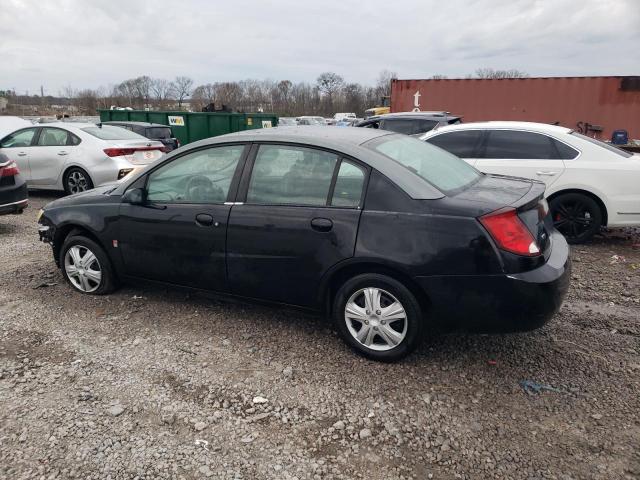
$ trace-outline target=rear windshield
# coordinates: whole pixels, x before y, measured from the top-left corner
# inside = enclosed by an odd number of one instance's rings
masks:
[[[80,129],[83,131],[93,136],[103,140],[119,140],[140,139],[144,139],[144,137],[126,129],[121,127],[105,125],[101,127],[96,126],[94,127],[87,127]]]
[[[399,133],[410,135],[414,135],[427,132],[433,129],[439,123],[437,120],[433,120],[410,118],[402,119],[401,117],[396,119],[384,119],[381,123],[381,128]]]
[[[172,138],[172,133],[170,128],[166,127],[151,127],[146,129],[146,134],[147,138],[156,139],[168,139]]]
[[[612,145],[590,137],[584,135],[573,131],[571,134],[584,140],[588,141],[592,143],[600,146],[612,152],[624,157],[628,158],[633,156],[633,153],[626,151]]]
[[[482,174],[463,160],[439,148],[420,140],[405,136],[390,135],[377,138],[364,145],[388,157],[419,176],[434,186],[444,194],[452,194],[464,189],[479,180]]]

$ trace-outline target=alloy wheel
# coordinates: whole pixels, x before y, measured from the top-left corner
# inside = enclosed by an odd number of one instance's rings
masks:
[[[74,194],[88,190],[89,186],[88,180],[84,174],[81,171],[75,170],[68,175],[67,179],[67,183],[69,191]]]
[[[346,303],[344,317],[349,332],[359,343],[370,349],[378,351],[388,351],[398,346],[406,337],[408,325],[407,315],[403,306],[390,292],[379,288],[370,287],[360,289],[353,293]]]
[[[67,250],[64,260],[64,266],[67,276],[73,285],[79,290],[86,293],[92,292],[98,289],[102,280],[102,271],[101,266],[95,254],[86,247],[79,245],[74,245]]]
[[[584,234],[593,228],[594,213],[591,211],[590,207],[580,200],[563,202],[557,206],[553,216],[554,227],[567,237],[572,238],[577,238]]]

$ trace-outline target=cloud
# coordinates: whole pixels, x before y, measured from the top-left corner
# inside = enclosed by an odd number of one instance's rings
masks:
[[[368,1],[332,0],[309,2],[296,0],[215,2],[206,0],[157,0],[153,2],[129,0],[59,0],[53,3],[36,0],[4,0],[0,15],[0,89],[14,87],[19,91],[37,91],[42,84],[49,93],[56,94],[65,84],[77,88],[105,86],[139,75],[170,78],[186,74],[198,83],[255,78],[264,78],[314,81],[320,72],[330,70],[345,76],[345,80],[373,84],[380,69],[396,70],[401,78],[425,78],[437,73],[461,78],[481,67],[518,69],[533,75],[610,75],[637,74],[640,63],[640,8],[636,0],[528,0]]]

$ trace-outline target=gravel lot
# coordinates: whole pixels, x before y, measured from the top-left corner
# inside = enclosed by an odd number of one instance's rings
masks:
[[[200,295],[158,288],[127,286],[108,297],[83,296],[72,291],[54,265],[49,246],[38,242],[35,219],[38,208],[57,196],[34,192],[29,209],[21,216],[0,216],[0,478],[153,479],[157,478],[294,479],[407,479],[502,478],[525,479],[640,479],[640,249],[640,229],[607,233],[592,244],[573,248],[574,272],[569,296],[558,316],[543,329],[525,334],[490,336],[455,334],[433,336],[405,362],[388,365],[367,361],[350,352],[325,320],[294,311],[216,300]],[[550,386],[550,390],[525,392],[519,382],[527,380]]]

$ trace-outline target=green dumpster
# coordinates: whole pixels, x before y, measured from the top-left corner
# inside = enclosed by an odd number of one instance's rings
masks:
[[[157,123],[171,126],[174,133],[182,145],[199,140],[228,133],[251,129],[274,127],[278,125],[278,116],[270,113],[242,113],[208,112],[153,111],[133,110],[115,110],[99,109],[100,121],[135,121]]]

